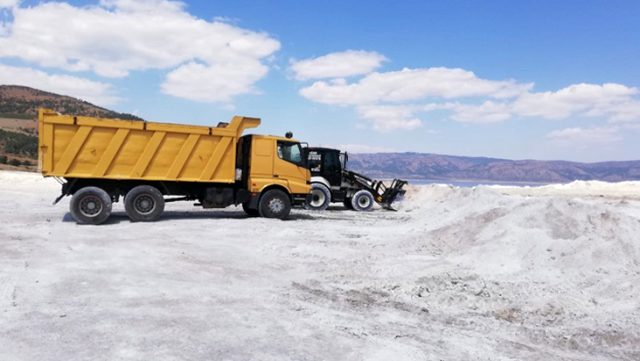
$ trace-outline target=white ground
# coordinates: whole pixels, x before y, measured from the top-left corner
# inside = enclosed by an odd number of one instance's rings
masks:
[[[246,218],[239,208],[209,211],[178,203],[168,205],[166,215],[154,224],[130,223],[119,204],[111,222],[101,226],[76,226],[68,213],[68,199],[53,207],[50,202],[60,193],[57,182],[33,174],[0,171],[0,360],[640,360],[640,183],[611,184],[592,182],[536,188],[498,187],[456,188],[435,185],[411,187],[398,212],[378,210],[362,214],[337,207],[321,213],[295,211],[291,221]]]

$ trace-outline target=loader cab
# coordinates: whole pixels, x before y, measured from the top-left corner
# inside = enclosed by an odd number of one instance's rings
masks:
[[[336,149],[314,147],[306,149],[307,160],[312,177],[321,177],[327,180],[332,187],[335,186],[339,187],[342,182],[342,171],[345,167],[347,159],[347,153],[342,153]]]

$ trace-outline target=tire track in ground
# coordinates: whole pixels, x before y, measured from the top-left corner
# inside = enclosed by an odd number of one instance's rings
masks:
[[[10,307],[16,307],[18,294],[17,287],[12,277],[8,276],[4,276],[0,275],[0,302],[4,312]]]

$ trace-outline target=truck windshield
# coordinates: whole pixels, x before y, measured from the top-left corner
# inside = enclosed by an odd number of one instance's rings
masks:
[[[302,151],[300,143],[280,141],[278,141],[278,156],[282,159],[300,166],[304,166],[305,162],[302,155]]]

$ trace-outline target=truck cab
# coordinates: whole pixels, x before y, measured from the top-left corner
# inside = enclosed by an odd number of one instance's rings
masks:
[[[243,202],[243,208],[249,214],[269,216],[269,212],[278,212],[279,207],[287,207],[305,204],[310,191],[310,174],[302,146],[300,142],[289,137],[282,137],[266,135],[245,135],[238,141],[238,161],[237,161],[239,180],[245,188],[250,192],[251,196],[247,202]],[[280,195],[277,200],[262,200],[271,190]],[[288,202],[283,199],[282,192],[290,196]]]

